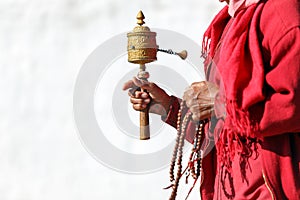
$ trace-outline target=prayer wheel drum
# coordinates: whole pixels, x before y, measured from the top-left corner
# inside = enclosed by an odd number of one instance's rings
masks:
[[[128,62],[134,63],[137,64],[144,64],[152,62],[157,60],[157,52],[158,46],[156,43],[156,34],[155,32],[151,32],[149,27],[145,26],[141,26],[144,24],[143,18],[144,20],[144,16],[142,12],[140,11],[137,16],[139,26],[137,26],[132,30],[134,31],[127,34],[128,40],[128,44],[127,48],[128,52]]]

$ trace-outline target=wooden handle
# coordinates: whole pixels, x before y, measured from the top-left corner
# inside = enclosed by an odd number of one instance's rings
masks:
[[[146,140],[150,139],[150,134],[149,117],[149,106],[146,106],[148,107],[141,111],[140,112],[140,140]],[[145,91],[147,90],[143,90],[141,91]]]
[[[140,140],[146,140],[150,139],[150,135],[149,118],[149,114],[148,109],[144,109],[146,110],[140,111]]]

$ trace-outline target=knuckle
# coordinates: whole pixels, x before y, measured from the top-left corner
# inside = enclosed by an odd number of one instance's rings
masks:
[[[151,100],[149,99],[151,98],[146,98],[148,99],[144,99],[143,103],[148,104],[149,104]]]
[[[200,82],[194,82],[190,85],[193,86],[198,85]]]
[[[200,118],[196,115],[194,114],[193,113],[192,118],[194,121],[198,121],[199,119]]]
[[[132,97],[130,99],[131,104],[132,103],[134,103],[134,101]]]

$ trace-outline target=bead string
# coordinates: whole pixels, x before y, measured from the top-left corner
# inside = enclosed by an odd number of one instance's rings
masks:
[[[177,136],[175,145],[170,166],[170,179],[171,185],[165,189],[172,188],[173,189],[169,200],[175,200],[176,198],[180,179],[187,169],[187,173],[186,182],[187,182],[189,175],[192,174],[192,176],[195,180],[193,185],[190,190],[186,198],[186,200],[194,187],[201,173],[202,162],[201,145],[202,134],[204,127],[205,121],[200,121],[196,127],[194,141],[194,146],[190,155],[188,165],[182,173],[182,162],[183,150],[184,142],[186,134],[186,130],[188,123],[191,119],[192,113],[189,112],[186,114],[181,123],[182,113],[185,108],[185,102],[182,100],[178,114],[177,121]],[[176,180],[174,174],[175,165],[177,165],[177,169]]]
[[[179,187],[179,181],[182,175],[182,163],[183,149],[186,132],[186,130],[187,124],[191,117],[191,113],[187,113],[184,118],[182,123],[180,132],[178,135],[179,135],[178,145],[174,145],[179,147],[176,149],[178,150],[173,149],[177,152],[176,156],[173,157],[172,160],[176,160],[177,158],[177,172],[175,181],[173,186],[173,190],[169,199],[170,200],[175,200],[177,195],[178,185]],[[174,170],[172,170],[171,173],[174,174]],[[180,108],[184,108],[183,104]],[[181,110],[182,112],[182,109]],[[181,117],[181,114],[180,115]],[[180,124],[180,121],[179,122]]]
[[[189,158],[188,169],[188,174],[186,180],[188,180],[188,177],[191,172],[192,175],[193,180],[194,178],[194,182],[187,195],[186,198],[187,199],[195,186],[197,181],[200,176],[203,176],[202,171],[202,159],[203,157],[201,147],[202,136],[204,131],[204,125],[206,122],[206,120],[201,120],[196,127],[196,134],[194,140],[194,148],[193,148]],[[203,180],[203,177],[200,178]]]
[[[174,167],[175,169],[177,155],[179,143],[181,132],[181,122],[182,110],[184,107],[184,103],[182,100],[180,107],[179,112],[178,110],[177,125],[177,134],[176,141],[171,162],[170,169],[170,181],[171,183],[175,180],[174,175]]]

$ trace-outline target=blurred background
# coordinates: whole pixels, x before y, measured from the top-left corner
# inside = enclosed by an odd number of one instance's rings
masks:
[[[74,85],[76,78],[81,66],[90,53],[103,42],[118,34],[132,30],[136,22],[135,17],[140,8],[145,13],[147,26],[158,28],[172,30],[185,35],[201,45],[202,35],[217,11],[224,5],[215,0],[166,0],[162,1],[144,0],[88,0],[1,0],[0,5],[0,89],[1,93],[0,108],[0,200],[80,200],[84,199],[93,200],[105,199],[156,200],[165,199],[169,196],[170,190],[166,191],[161,189],[168,185],[168,168],[152,174],[137,175],[123,174],[105,167],[95,160],[85,149],[81,143],[74,124],[72,101]],[[193,194],[195,198],[199,196],[198,187]]]

